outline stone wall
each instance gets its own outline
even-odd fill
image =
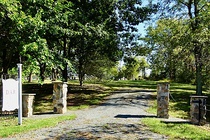
[[[163,82],[165,83],[158,83],[157,86],[157,117],[160,118],[169,118],[169,89],[170,85],[171,84],[167,83]]]

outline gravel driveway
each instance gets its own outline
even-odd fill
[[[150,139],[156,139],[160,140],[165,139],[168,137],[154,133],[148,130],[148,128],[141,123],[141,118],[148,117],[154,117],[144,111],[148,106],[148,101],[150,94],[149,92],[137,91],[120,91],[122,92],[117,92],[110,96],[105,99],[107,99],[104,103],[99,106],[87,109],[75,111],[69,111],[68,114],[76,114],[77,118],[71,121],[67,121],[60,123],[55,127],[49,128],[45,128],[19,135],[15,135],[13,139],[38,140],[63,140],[67,139],[72,140],[117,140],[126,140],[131,139],[129,140]],[[44,117],[44,115],[34,116],[32,117]]]

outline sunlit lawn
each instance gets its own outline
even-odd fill
[[[0,124],[0,138],[4,137],[8,137],[8,136],[20,133],[26,132],[32,130],[34,130],[47,127],[51,127],[55,126],[59,123],[67,120],[71,120],[77,117],[74,115],[62,115],[62,116],[39,119],[41,118],[37,119],[24,118],[22,122],[22,125],[18,125],[18,121],[17,118],[12,117],[4,118],[0,118],[1,123]]]
[[[192,125],[193,124],[179,123],[162,123],[159,119],[153,118],[146,118],[141,121],[148,126],[152,131],[158,133],[168,136],[170,140],[171,138],[172,140],[177,139],[183,139],[183,140],[187,139],[194,140],[194,139],[199,140],[209,139],[210,137],[210,131],[205,129],[204,127]]]

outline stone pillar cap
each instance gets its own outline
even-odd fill
[[[33,96],[37,94],[35,93],[22,93],[22,95],[26,95]]]
[[[62,81],[58,80],[54,81],[51,82],[53,83],[62,83]]]
[[[157,82],[157,84],[170,84],[170,82]]]
[[[208,98],[208,96],[202,96],[196,95],[192,95],[189,97],[200,98]]]
[[[68,84],[68,82],[65,82],[57,80],[58,81],[52,81],[52,83],[61,83]]]

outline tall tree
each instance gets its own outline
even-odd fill
[[[151,67],[153,71],[152,76],[159,78],[169,78],[172,80],[182,80],[182,82],[187,82],[191,81],[194,76],[191,75],[191,71],[194,64],[194,60],[192,57],[192,53],[188,50],[190,49],[186,49],[185,44],[189,43],[191,42],[187,39],[188,26],[184,25],[184,21],[175,19],[160,19],[154,27],[149,27],[147,30],[147,34],[144,40],[146,44],[152,51],[153,52],[149,55],[150,59]],[[188,74],[181,74],[188,70]],[[184,77],[182,76],[185,75]]]
[[[44,80],[44,74],[47,68],[47,67],[54,71],[57,70],[61,70],[62,72],[63,81],[67,81],[67,64],[70,64],[67,57],[68,56],[67,52],[68,48],[69,37],[70,37],[76,33],[73,31],[71,26],[72,20],[71,18],[73,14],[72,3],[68,1],[64,0],[60,0],[56,1],[46,0],[48,1],[21,1],[23,11],[34,19],[38,19],[35,21],[41,21],[33,27],[30,26],[31,30],[28,31],[36,31],[34,32],[30,32],[28,33],[30,37],[31,41],[39,44],[40,40],[46,40],[46,42],[45,46],[39,46],[41,45],[45,45],[42,43],[37,47],[42,48],[46,51],[42,51],[42,56],[46,58],[44,61],[42,58],[42,62],[39,61],[40,67],[40,75],[42,75],[42,80]],[[39,55],[35,55],[31,55],[33,51],[34,51],[34,54],[36,54],[36,50],[32,50],[31,51],[30,56],[34,58],[33,59],[37,60],[41,59]],[[27,50],[26,52],[23,54],[27,54]],[[31,47],[27,45],[29,48]],[[40,54],[41,52],[38,52]]]
[[[93,62],[99,61],[103,58],[107,58],[111,60],[116,61],[119,55],[117,54],[119,50],[117,46],[116,26],[115,28],[116,20],[112,15],[116,13],[114,7],[115,1],[113,0],[104,1],[106,0],[99,1],[95,0],[90,1],[88,0],[84,0],[82,1],[73,1],[74,9],[76,9],[75,20],[76,22],[74,28],[82,33],[76,36],[71,38],[70,45],[72,49],[70,51],[72,54],[71,60],[76,60],[74,64],[77,68],[79,76],[80,85],[82,85],[84,79],[84,75],[90,73],[85,70],[92,64],[98,64]]]
[[[83,0],[79,1],[75,0],[70,1],[66,0],[59,0],[55,1],[49,0],[42,1],[20,0],[14,0],[8,1],[4,0],[0,2],[1,13],[0,11],[1,20],[0,18],[1,34],[1,46],[3,46],[3,41],[6,47],[2,47],[1,56],[2,67],[5,73],[8,69],[18,59],[12,60],[14,55],[17,59],[21,51],[22,61],[29,65],[39,65],[41,79],[44,81],[46,69],[62,70],[64,81],[67,81],[67,62],[69,67],[73,61],[80,76],[80,82],[82,85],[83,77],[88,72],[84,69],[91,64],[97,64],[92,61],[101,62],[104,60],[108,60],[115,63],[122,55],[122,48],[129,46],[136,35],[132,35],[134,31],[137,31],[135,26],[140,22],[147,19],[148,15],[152,13],[154,7],[140,7],[142,2],[134,0],[129,1],[103,0]],[[38,67],[26,67],[30,68],[29,73],[31,74],[34,68]],[[12,62],[7,64],[6,61]],[[129,38],[129,42],[125,40]]]
[[[140,62],[137,58],[133,57],[125,57],[124,60],[125,64],[125,68],[124,72],[125,74],[125,78],[129,79],[129,80],[133,79],[132,80],[136,79],[139,73]]]
[[[117,15],[118,35],[120,39],[119,46],[122,48],[126,55],[132,55],[138,52],[135,51],[138,50],[139,50],[140,46],[138,42],[139,40],[140,35],[138,32],[138,28],[137,28],[139,24],[144,22],[145,21],[150,20],[151,15],[155,13],[156,13],[158,6],[157,4],[152,4],[152,1],[148,1],[148,5],[142,6],[143,2],[142,0],[119,0],[116,5],[118,5],[116,7]]]
[[[207,0],[163,0],[165,1],[160,1],[162,8],[161,10],[165,10],[162,13],[164,17],[171,17],[181,19],[187,19],[187,24],[189,27],[190,32],[188,35],[190,36],[187,38],[191,40],[190,44],[186,44],[186,46],[190,46],[191,48],[190,49],[194,54],[196,70],[196,93],[199,95],[203,94],[202,93],[202,74],[203,62],[204,56],[203,58],[204,48],[208,47],[206,46],[202,43],[208,41],[201,38],[200,37],[201,33],[208,28],[205,23],[209,13],[209,1]]]
[[[149,19],[149,15],[156,11],[157,6],[151,4],[148,6],[142,7],[142,1],[132,0],[121,0],[117,1],[113,0],[100,0],[102,1],[95,0],[89,1],[91,0],[85,0],[81,1],[72,1],[75,7],[76,11],[76,20],[81,24],[75,27],[78,28],[82,31],[82,35],[78,37],[80,39],[73,39],[78,40],[77,43],[74,41],[71,46],[77,47],[73,49],[76,54],[77,58],[78,62],[77,63],[80,82],[81,84],[85,73],[85,65],[90,64],[90,61],[97,60],[105,57],[96,57],[101,55],[107,56],[110,60],[115,61],[123,54],[118,50],[122,50],[128,54],[130,54],[129,48],[136,46],[136,42],[138,38],[138,33],[133,33],[138,31],[136,27],[139,23]],[[94,55],[99,53],[100,55]]]
[[[19,54],[20,50],[19,45],[19,37],[20,35],[18,29],[19,28],[18,23],[21,18],[22,18],[23,14],[23,13],[20,12],[19,8],[19,4],[16,0],[8,1],[2,0],[4,1],[0,1],[0,45],[0,63],[1,73],[7,74],[9,68],[10,70],[12,67],[16,67],[16,63],[20,61],[19,58]]]
[[[149,68],[149,65],[145,57],[141,57],[140,59],[139,57],[139,64],[140,62],[139,67],[139,71],[143,72],[142,73],[142,77],[145,78],[146,78],[146,69]]]

